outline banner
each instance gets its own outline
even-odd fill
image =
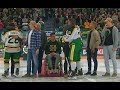
[[[101,48],[98,48],[98,53],[97,51],[98,56],[103,56],[103,48],[99,47]],[[86,48],[83,48],[82,55],[85,56],[87,55]]]

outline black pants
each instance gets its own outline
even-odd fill
[[[88,72],[91,72],[91,65],[92,67],[91,62],[91,58],[93,58],[94,66],[94,72],[97,72],[98,63],[97,60],[97,53],[98,49],[96,48],[95,47],[95,52],[93,54],[90,49],[91,48],[87,48],[87,55],[88,67]]]
[[[13,59],[13,54],[11,57],[11,74],[14,74],[15,63]]]
[[[68,42],[67,44],[66,42],[63,46],[63,51],[65,55],[64,70],[64,73],[67,74],[68,69],[67,71],[68,65],[69,63],[69,70],[71,70],[71,66],[69,58],[68,59],[70,49],[69,46]]]
[[[41,73],[42,69],[42,60],[44,51],[41,47],[39,50],[38,59],[38,73]]]
[[[11,74],[14,74],[14,70],[15,64],[12,56],[11,59]]]

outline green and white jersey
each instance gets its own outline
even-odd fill
[[[70,42],[78,38],[81,38],[80,33],[80,28],[74,28],[71,35],[70,36],[67,40],[69,42]]]
[[[22,33],[16,30],[12,30],[7,32],[3,35],[2,34],[2,39],[5,45],[5,52],[13,53],[18,52],[20,52],[20,42],[21,44],[20,39],[24,38],[23,37]],[[15,39],[15,38],[12,37],[17,35],[19,37]]]

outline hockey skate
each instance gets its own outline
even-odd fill
[[[11,74],[11,77],[16,78],[17,76],[13,74]]]
[[[5,73],[1,75],[4,77],[8,77],[9,73],[9,69],[3,72]]]
[[[83,74],[82,67],[79,71],[78,69],[77,76],[82,75],[83,75]]]
[[[70,80],[76,80],[77,79],[76,74],[76,72],[75,71],[71,71],[68,78]]]
[[[18,77],[19,73],[19,68],[17,68],[15,73]]]

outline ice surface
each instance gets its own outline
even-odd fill
[[[106,73],[105,72],[104,61],[103,59],[99,59],[98,62],[98,75],[96,76],[89,76],[89,75],[87,76],[85,75],[77,77],[77,80],[72,80],[66,79],[63,77],[46,77],[34,78],[36,79],[32,78],[25,78],[21,77],[26,73],[27,68],[26,70],[26,65],[27,65],[26,61],[21,61],[20,64],[21,68],[20,66],[20,75],[16,78],[14,78],[9,75],[8,78],[6,78],[2,77],[2,73],[4,72],[4,66],[3,61],[0,61],[0,82],[120,82],[120,60],[117,60],[118,76],[116,77],[102,77],[102,74]],[[87,62],[84,58],[83,60],[81,60],[83,71],[83,73],[86,73],[87,71]],[[110,59],[110,66],[111,74],[113,73],[112,62]],[[75,66],[74,63],[71,65]],[[63,62],[64,64],[64,59]],[[92,64],[93,66],[93,61]]]

